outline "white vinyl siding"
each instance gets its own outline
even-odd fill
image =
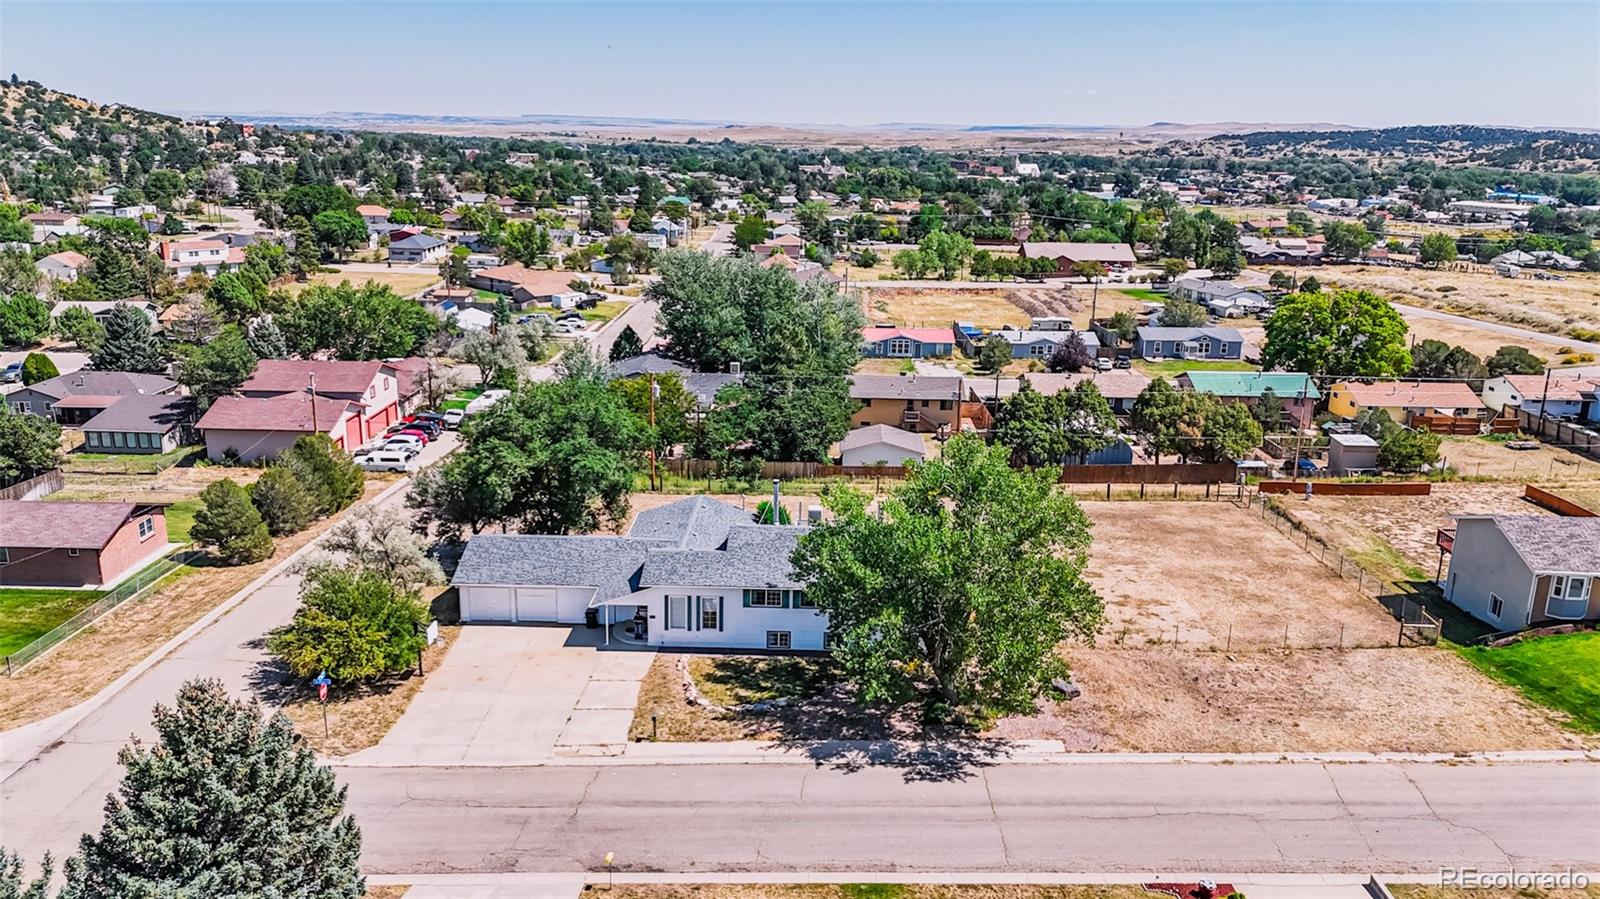
[[[1568,620],[1576,620],[1585,617],[1591,592],[1591,578],[1578,575],[1558,575],[1552,577],[1546,607],[1547,617]]]

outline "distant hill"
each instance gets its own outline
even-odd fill
[[[1222,134],[1209,139],[1206,143],[1234,149],[1244,156],[1279,155],[1300,152],[1350,152],[1381,155],[1438,156],[1485,165],[1525,169],[1542,169],[1566,165],[1580,167],[1600,159],[1600,132],[1573,130],[1544,130],[1457,124],[1333,131],[1269,130]]]
[[[103,105],[71,94],[48,88],[36,81],[0,81],[0,125],[26,132],[43,135],[52,140],[69,141],[85,131],[109,128],[115,131],[133,128],[159,128],[183,124],[178,117],[117,104]]]

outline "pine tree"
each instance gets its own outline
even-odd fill
[[[251,500],[272,536],[279,537],[302,531],[316,516],[317,498],[286,466],[277,465],[268,469],[250,488]]]
[[[611,348],[609,356],[610,360],[614,362],[640,355],[644,350],[643,343],[636,331],[628,324],[617,336]]]
[[[247,329],[246,342],[258,359],[284,359],[288,357],[287,341],[282,331],[270,317],[261,317],[251,322]]]
[[[101,371],[114,371],[148,373],[163,373],[166,369],[166,362],[152,328],[150,319],[142,310],[120,302],[107,317],[105,323],[105,336],[100,348],[90,357],[90,368]]]
[[[315,499],[317,512],[326,515],[346,508],[362,494],[365,472],[324,433],[300,437],[291,448],[280,456],[280,463],[289,469],[311,493]]]
[[[22,374],[24,384],[30,385],[59,376],[60,372],[52,360],[43,353],[31,352],[24,359]]]
[[[197,512],[190,533],[194,540],[214,548],[219,558],[229,565],[250,564],[270,557],[274,549],[272,538],[262,517],[253,504],[246,490],[231,479],[223,479],[208,485],[201,493],[202,508]]]
[[[314,753],[299,743],[287,718],[279,714],[264,722],[257,702],[231,700],[218,680],[195,680],[180,688],[175,708],[156,706],[154,722],[159,744],[148,748],[136,741],[120,750],[119,760],[126,770],[117,791],[106,798],[105,821],[98,835],[85,834],[67,868],[67,894],[75,899],[121,899],[132,896],[210,897],[215,896],[294,896],[306,899],[360,899],[366,886],[359,870],[360,833],[352,817],[343,813],[347,790],[336,785],[331,769],[317,764]]]
[[[54,866],[52,856],[46,854],[41,865],[41,872],[34,881],[26,881],[23,876],[23,860],[19,854],[0,848],[0,899],[50,899],[49,882]]]

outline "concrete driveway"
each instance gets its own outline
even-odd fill
[[[613,754],[626,743],[641,680],[655,655],[648,651],[596,648],[601,632],[578,626],[475,625],[465,626],[439,669],[429,672],[421,691],[378,746],[351,755],[345,765],[523,765],[560,756]]]

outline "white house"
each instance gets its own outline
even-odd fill
[[[370,235],[386,233],[394,228],[390,220],[390,210],[382,206],[374,204],[363,204],[356,207],[356,212],[362,219]]]
[[[1600,378],[1581,378],[1552,373],[1548,378],[1544,375],[1507,375],[1485,380],[1481,394],[1485,405],[1496,414],[1521,410],[1537,415],[1542,413],[1551,417],[1575,417],[1600,422]]]
[[[36,262],[36,267],[47,279],[66,282],[76,281],[88,262],[87,257],[75,251],[63,251],[43,257]]]
[[[167,268],[175,278],[182,279],[197,271],[213,277],[221,272],[243,264],[245,260],[243,249],[232,247],[224,241],[204,239],[168,241],[160,244],[159,253]]]
[[[658,646],[822,651],[826,642],[827,618],[810,604],[790,571],[789,558],[804,527],[755,524],[751,512],[699,495],[640,513],[625,537],[480,534],[470,539],[451,583],[459,589],[462,622],[524,622],[580,624],[591,614],[608,629],[607,639]]]
[[[391,262],[400,263],[423,263],[436,262],[446,254],[448,247],[444,240],[424,233],[419,233],[390,243],[388,249],[388,257]]]
[[[923,461],[926,454],[926,447],[920,435],[890,425],[876,424],[852,430],[839,442],[841,464],[847,466],[867,466],[878,464],[889,466],[902,466],[908,461]]]

